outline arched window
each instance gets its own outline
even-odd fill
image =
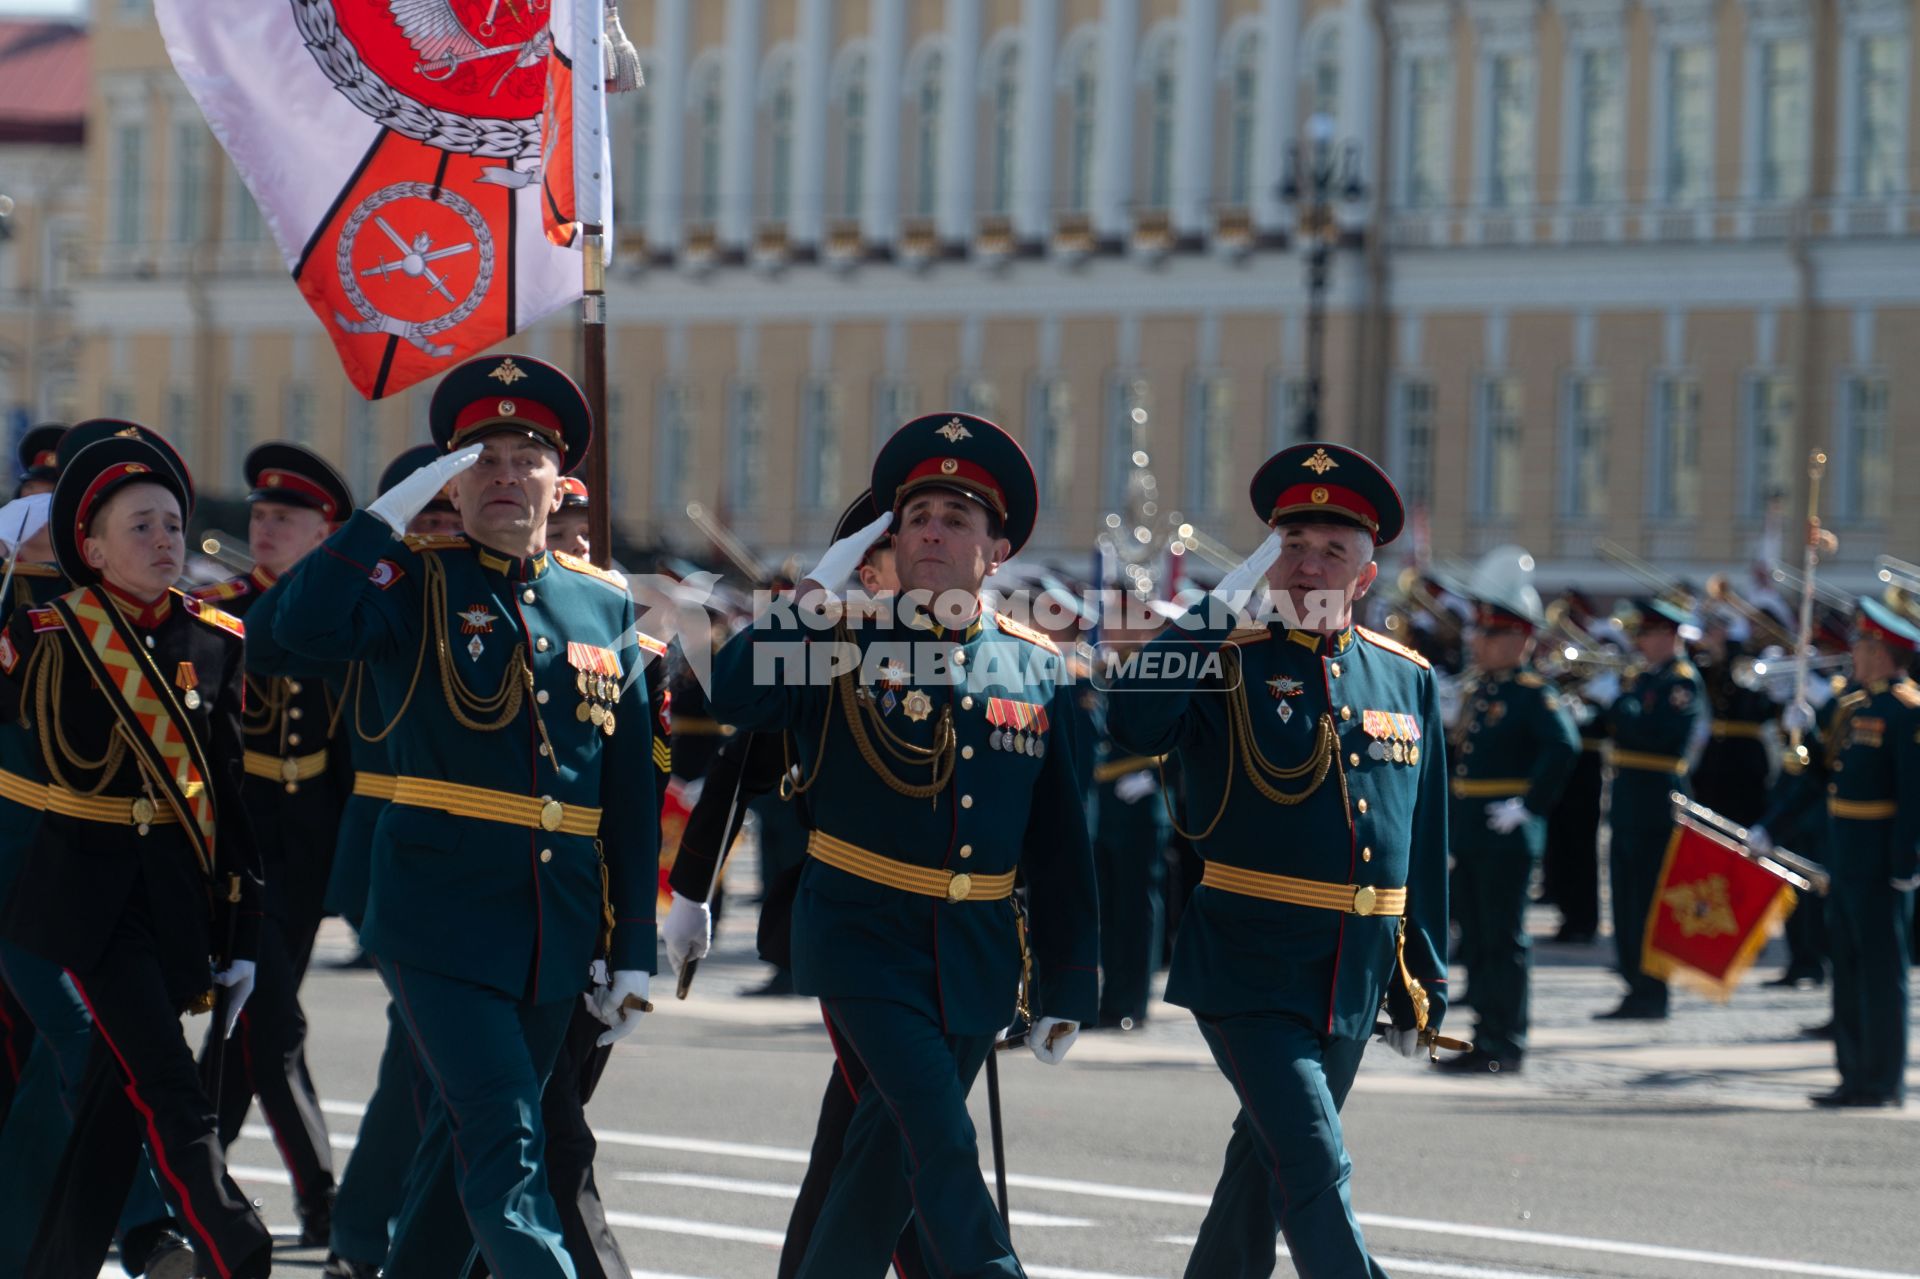
[[[1147,152],[1142,201],[1147,208],[1164,209],[1171,203],[1173,152],[1176,137],[1175,112],[1176,108],[1178,39],[1170,34],[1159,40],[1150,39],[1142,58],[1146,98],[1146,122],[1145,135]]]
[[[1324,14],[1310,25],[1304,47],[1305,65],[1302,69],[1307,96],[1303,120],[1311,119],[1314,114],[1323,114],[1330,118],[1337,118],[1339,113],[1341,66],[1341,10],[1335,10]]]
[[[1065,98],[1066,211],[1083,215],[1090,209],[1097,121],[1099,52],[1092,29],[1082,29],[1071,36],[1063,54],[1061,83]]]
[[[765,142],[764,185],[768,200],[766,215],[773,222],[784,223],[792,214],[795,112],[794,69],[790,51],[782,49],[770,56],[761,73],[761,108],[764,113],[762,130]]]
[[[838,119],[838,180],[833,187],[835,215],[843,219],[859,218],[864,197],[866,140],[869,124],[868,61],[863,48],[844,53],[833,78]]]
[[[934,216],[938,196],[941,120],[944,107],[944,57],[936,49],[918,60],[917,74],[910,79],[908,92],[914,110],[912,182],[909,205],[911,215],[922,219]]]
[[[1258,60],[1261,49],[1258,30],[1246,33],[1231,50],[1226,81],[1227,106],[1226,157],[1226,204],[1244,208],[1251,203],[1257,90]]]
[[[643,226],[647,218],[651,192],[651,156],[653,148],[653,128],[652,95],[641,92],[623,95],[621,101],[625,109],[625,145],[618,150],[626,156],[626,164],[615,164],[615,176],[619,184],[616,193],[616,221],[622,225]],[[616,146],[621,135],[616,125]]]
[[[1015,172],[1015,136],[1018,123],[1019,81],[1019,47],[1010,42],[999,54],[991,74],[989,145],[990,166],[988,186],[989,212],[1002,217],[1010,211]]]
[[[722,78],[718,59],[714,58],[697,67],[690,86],[697,172],[697,183],[694,189],[694,215],[696,220],[710,223],[717,218],[720,195],[722,115]]]

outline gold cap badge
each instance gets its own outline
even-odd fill
[[[941,435],[951,442],[956,442],[971,437],[971,431],[955,417],[937,429],[936,433]]]
[[[1326,453],[1325,448],[1319,448],[1301,464],[1306,468],[1311,470],[1317,475],[1323,475],[1329,470],[1337,468],[1339,463]]]
[[[506,358],[488,375],[493,378],[500,381],[506,385],[510,385],[529,376],[510,358]]]

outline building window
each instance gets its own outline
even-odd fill
[[[919,415],[919,394],[917,385],[903,377],[882,377],[876,381],[874,389],[871,440],[871,451],[875,452],[903,425]]]
[[[1423,507],[1430,504],[1432,494],[1435,429],[1435,389],[1432,382],[1423,378],[1407,378],[1399,382],[1395,402],[1397,426],[1398,463],[1395,474],[1406,502],[1409,506]]]
[[[1094,41],[1087,41],[1080,48],[1074,68],[1071,91],[1068,149],[1068,179],[1067,208],[1074,213],[1086,213],[1090,206],[1097,119],[1098,49]]]
[[[1521,417],[1522,397],[1520,380],[1510,375],[1483,378],[1480,389],[1480,508],[1483,515],[1492,519],[1512,519],[1518,515],[1520,507],[1522,467],[1521,446],[1522,421]]]
[[[1405,206],[1412,208],[1436,208],[1445,205],[1447,198],[1448,135],[1450,130],[1451,82],[1448,57],[1424,56],[1412,59],[1408,68],[1407,170],[1405,180]]]
[[[1910,47],[1905,36],[1881,35],[1862,39],[1860,47],[1858,89],[1858,151],[1857,194],[1870,197],[1897,194],[1904,189],[1904,131],[1902,117],[1905,107],[1905,70]]]
[[[651,196],[652,94],[642,91],[623,96],[631,99],[631,143],[628,149],[629,161],[626,166],[626,190],[628,207],[623,216],[616,219],[635,225],[644,225]]]
[[[1515,53],[1492,56],[1490,71],[1491,101],[1488,202],[1496,207],[1525,206],[1532,201],[1534,150],[1534,65],[1532,55]]]
[[[859,217],[864,195],[865,143],[867,132],[868,92],[866,82],[866,60],[862,58],[854,65],[843,101],[842,150],[841,215],[846,218]]]
[[[1577,200],[1583,204],[1605,204],[1619,201],[1623,194],[1625,109],[1621,51],[1617,49],[1589,49],[1580,54],[1577,153]]]
[[[1222,512],[1229,507],[1233,485],[1232,448],[1233,388],[1230,377],[1216,373],[1195,374],[1189,381],[1189,415],[1187,472],[1189,505],[1200,512]]]
[[[1847,378],[1842,387],[1842,452],[1845,468],[1840,511],[1849,520],[1864,522],[1886,521],[1891,511],[1891,472],[1888,464],[1889,384],[1882,376],[1856,376]]]
[[[1252,200],[1252,169],[1257,101],[1260,37],[1255,33],[1240,41],[1232,59],[1229,90],[1227,174],[1226,200],[1230,206],[1245,208]]]
[[[1696,518],[1699,512],[1699,423],[1700,391],[1698,381],[1689,376],[1669,375],[1658,379],[1655,392],[1654,511],[1663,518],[1681,520]]]
[[[229,238],[237,242],[250,244],[259,242],[263,238],[264,228],[263,218],[252,195],[236,170],[229,166],[226,175]]]
[[[1295,374],[1275,371],[1268,376],[1268,417],[1267,444],[1269,455],[1307,438],[1301,416],[1304,407],[1306,386],[1303,378]]]
[[[729,504],[736,517],[755,511],[760,507],[764,494],[766,436],[764,391],[757,382],[744,378],[730,379],[727,401],[727,434],[729,461]]]
[[[944,90],[944,59],[938,52],[926,57],[914,98],[916,110],[914,182],[911,209],[915,216],[925,218],[934,216],[938,191],[940,140]]]
[[[1177,85],[1176,73],[1177,42],[1169,39],[1160,43],[1154,52],[1149,82],[1146,183],[1145,202],[1148,208],[1163,209],[1171,204],[1172,172],[1172,153],[1175,143],[1175,120]]]
[[[124,245],[136,244],[148,239],[145,182],[146,150],[146,133],[144,125],[132,121],[114,125],[114,161],[115,183],[113,218],[115,242]]]
[[[1756,518],[1764,515],[1771,501],[1791,495],[1798,464],[1791,443],[1795,412],[1794,384],[1790,378],[1779,376],[1760,376],[1749,380],[1747,410],[1751,458],[1745,506],[1748,514]]]
[[[1324,115],[1331,119],[1337,118],[1339,113],[1341,58],[1341,31],[1336,11],[1335,19],[1322,26],[1315,37],[1312,48],[1311,76],[1309,84],[1308,120],[1314,115]]]
[[[345,396],[344,418],[345,454],[353,459],[353,482],[355,492],[365,497],[378,496],[375,491],[379,476],[379,468],[384,465],[373,403],[361,397],[356,391],[348,390]]]
[[[1043,509],[1060,510],[1071,501],[1074,474],[1073,459],[1074,429],[1071,385],[1064,377],[1042,376],[1035,379],[1030,419],[1032,426],[1032,455]]]
[[[1018,125],[1019,93],[1019,48],[1010,44],[999,55],[992,82],[988,196],[989,212],[997,216],[1006,216],[1011,210],[1015,168],[1016,132]]]
[[[1575,376],[1569,381],[1567,405],[1566,515],[1576,519],[1598,519],[1608,515],[1608,445],[1611,415],[1610,383],[1603,376]]]
[[[1795,199],[1807,193],[1809,169],[1810,85],[1809,44],[1803,39],[1769,41],[1760,51],[1760,148],[1759,196],[1768,199]]]
[[[954,410],[994,421],[998,420],[998,396],[996,384],[978,371],[959,374],[952,382],[950,399]]]
[[[693,410],[692,387],[683,379],[672,378],[661,381],[656,393],[654,503],[668,522],[679,520],[686,490],[685,481],[692,466]]]
[[[1712,60],[1715,50],[1706,44],[1675,47],[1667,51],[1668,109],[1666,147],[1666,197],[1674,203],[1700,203],[1711,197],[1712,133]]]
[[[235,483],[244,483],[243,463],[253,441],[253,398],[250,390],[236,387],[228,390],[224,398],[223,411],[226,438],[225,443],[226,464]],[[169,439],[177,441],[183,438],[169,431]]]
[[[1152,386],[1145,378],[1130,372],[1112,374],[1108,386],[1108,443],[1105,452],[1105,502],[1110,509],[1121,509],[1126,499],[1130,477],[1134,468],[1133,454],[1146,449],[1150,438],[1149,426],[1153,410]]]
[[[722,91],[718,72],[711,72],[703,77],[699,86],[694,115],[699,173],[699,180],[695,193],[695,213],[698,220],[710,223],[717,218],[720,196],[722,116]]]
[[[206,230],[206,214],[209,179],[207,162],[208,137],[203,126],[196,120],[178,125],[174,130],[174,147],[172,181],[172,229],[174,241],[193,244],[203,238]]]
[[[781,76],[771,95],[768,131],[770,216],[775,222],[785,222],[791,215],[793,178],[794,98],[791,70]]]
[[[288,388],[285,399],[283,433],[290,442],[308,448],[313,446],[314,439],[316,400],[313,387],[303,384],[296,384]]]
[[[803,394],[802,447],[800,485],[800,503],[803,508],[815,510],[837,508],[839,501],[839,482],[841,465],[839,396],[835,384],[826,377],[808,378]]]

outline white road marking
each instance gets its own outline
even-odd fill
[[[617,1174],[616,1180],[629,1182],[698,1189],[791,1201],[797,1197],[799,1186],[794,1184],[685,1173],[626,1172]],[[1091,1228],[1099,1223],[1087,1218],[1057,1216],[1014,1209],[1011,1214],[1013,1225],[1043,1228]]]
[[[640,1230],[674,1234],[731,1242],[750,1243],[777,1247],[784,1243],[784,1231],[748,1227],[610,1210],[605,1215],[610,1224]]]

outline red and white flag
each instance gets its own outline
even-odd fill
[[[329,332],[352,384],[370,399],[392,395],[500,341],[582,294],[582,265],[572,228],[583,209],[604,209],[608,174],[603,84],[599,75],[572,77],[572,56],[589,54],[597,71],[602,49],[602,0],[158,0],[157,15],[171,59],[262,211],[301,292]],[[542,160],[557,151],[567,174]]]

